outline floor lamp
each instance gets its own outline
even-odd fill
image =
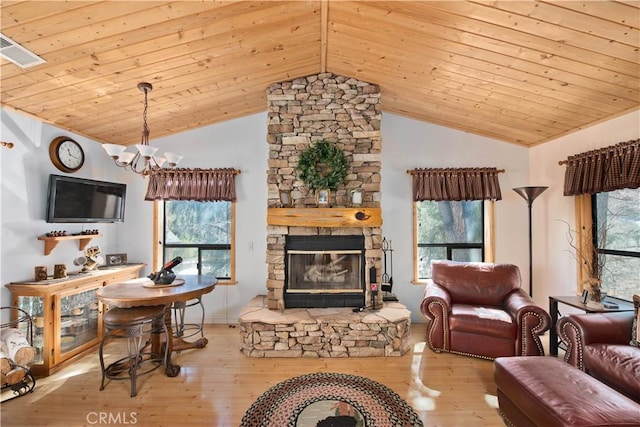
[[[533,202],[541,193],[545,191],[548,187],[542,186],[529,186],[525,187],[512,188],[513,190],[526,200],[528,205],[529,217],[528,216],[529,222],[529,294],[532,298],[533,294],[532,267],[532,206]]]

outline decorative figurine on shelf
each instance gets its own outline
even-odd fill
[[[100,264],[104,262],[103,258],[100,256],[101,250],[99,246],[88,247],[84,252],[84,256],[79,257],[74,260],[74,265],[83,265],[82,272],[87,272],[93,270]]]
[[[37,266],[34,268],[35,276],[35,281],[40,281],[47,280],[48,277],[47,272],[47,267],[45,266]]]
[[[66,264],[55,264],[54,267],[54,279],[62,278],[66,278],[67,276],[67,268]]]
[[[172,269],[178,265],[183,261],[182,257],[178,256],[165,264],[159,271],[155,273],[151,273],[148,277],[150,279],[156,284],[171,284],[175,280],[176,276]]]

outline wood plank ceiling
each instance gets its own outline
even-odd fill
[[[529,147],[640,108],[640,1],[379,1],[173,1],[1,1],[1,32],[48,61],[24,70],[3,58],[1,66],[1,104],[102,142],[128,145],[140,142],[143,96],[136,86],[141,81],[152,82],[154,89],[149,95],[149,123],[151,139],[266,110],[265,88],[270,84],[326,71],[374,83],[382,87],[382,110]]]

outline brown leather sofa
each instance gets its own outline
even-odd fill
[[[640,404],[640,348],[630,345],[634,312],[623,312],[621,313],[608,313],[572,314],[560,318],[557,323],[557,334],[566,346],[565,361]],[[640,411],[637,418],[640,426]]]
[[[520,288],[521,280],[519,267],[511,264],[469,263],[449,261],[433,261],[432,266],[432,278],[426,286],[421,311],[428,320],[426,339],[428,345],[434,352],[449,352],[493,360],[500,356],[543,355],[544,351],[539,336],[550,328],[550,318],[547,312],[539,306]]]

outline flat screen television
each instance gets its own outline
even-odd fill
[[[126,184],[93,180],[81,178],[50,174],[48,188],[47,223],[110,223],[123,222],[124,218],[126,191]]]

